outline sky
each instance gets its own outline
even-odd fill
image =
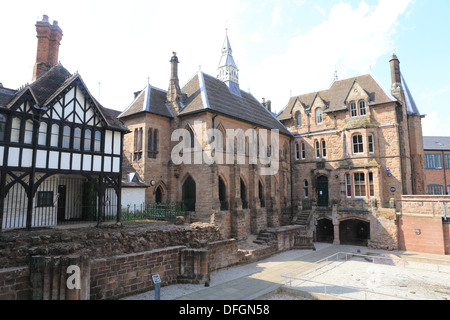
[[[31,82],[37,44],[35,25],[46,14],[51,22],[56,19],[64,34],[59,53],[59,61],[72,73],[79,73],[93,96],[105,107],[122,111],[132,103],[134,92],[141,90],[149,83],[153,86],[167,90],[170,76],[170,60],[173,51],[178,53],[180,86],[185,85],[199,70],[216,77],[223,43],[227,32],[239,71],[241,89],[251,93],[259,102],[264,98],[272,101],[272,110],[276,112],[283,110],[291,96],[328,89],[333,81],[336,72],[339,80],[371,72],[388,92],[391,84],[389,58],[393,52],[398,56],[402,73],[423,116],[423,135],[450,136],[450,101],[446,98],[450,92],[450,43],[448,33],[450,29],[450,1],[446,0],[229,0],[175,0],[167,1],[147,0],[109,1],[97,0],[59,1],[47,0],[19,0],[5,2],[1,7],[0,81],[5,87],[15,89]]]

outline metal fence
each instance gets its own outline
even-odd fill
[[[127,208],[123,208],[121,217],[122,221],[141,220],[168,220],[175,219],[177,215],[184,211],[183,208],[183,204],[179,202],[167,202],[163,203],[144,203],[137,205],[128,206]]]

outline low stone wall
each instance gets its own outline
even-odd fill
[[[0,300],[25,300],[30,299],[29,281],[30,279],[29,266],[25,266],[23,267],[10,268],[4,269],[0,269]]]
[[[161,286],[176,284],[179,273],[180,254],[184,246],[179,246],[145,252],[92,260],[90,274],[90,300],[117,299],[130,295],[148,291],[154,289],[154,284],[152,280],[152,275],[159,274],[162,282]]]
[[[282,251],[295,249],[300,226],[291,226],[272,229],[274,236],[272,241],[253,250],[239,249],[237,239],[222,239],[215,226],[203,225],[194,227],[172,227],[162,226],[162,230],[137,228],[57,230],[35,230],[23,233],[0,234],[0,242],[7,248],[6,253],[2,251],[2,260],[12,267],[0,269],[0,300],[22,300],[33,299],[38,300],[117,299],[154,289],[152,275],[159,274],[163,286],[179,283],[202,283],[208,280],[211,272],[225,268],[257,261]],[[69,281],[72,275],[68,268],[75,266],[79,271],[81,288],[69,288]],[[155,239],[153,245],[163,244],[164,247],[147,250],[150,239]],[[23,246],[28,243],[36,244],[25,251]],[[15,248],[22,250],[20,255],[11,254]],[[174,243],[183,245],[166,246]],[[60,241],[53,244],[52,239]],[[22,266],[13,266],[21,262]],[[62,252],[70,252],[67,256]]]

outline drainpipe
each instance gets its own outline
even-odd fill
[[[446,176],[446,170],[445,155],[443,150],[441,151],[442,153],[443,166],[444,180],[444,192],[447,196],[449,194],[448,192],[448,188]]]

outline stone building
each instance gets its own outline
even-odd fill
[[[394,222],[382,221],[379,208],[401,208],[401,195],[424,193],[424,167],[421,116],[400,71],[400,62],[396,56],[392,55],[390,62],[392,78],[392,87],[390,92],[382,88],[373,75],[368,74],[343,80],[335,80],[327,90],[291,97],[286,107],[276,117],[293,133],[292,150],[293,156],[292,173],[293,205],[301,211],[311,210],[314,215],[316,240],[344,243],[390,242],[395,246],[397,229]],[[389,217],[395,220],[395,214]]]
[[[170,60],[171,76],[168,91],[147,84],[142,91],[136,91],[134,101],[118,116],[132,133],[124,137],[124,155],[149,186],[146,193],[146,202],[181,202],[195,219],[215,223],[226,237],[244,238],[251,234],[256,234],[268,227],[277,227],[284,223],[282,217],[291,214],[290,142],[293,135],[276,118],[270,110],[270,102],[259,103],[251,94],[239,88],[239,71],[233,57],[229,39],[226,35],[216,78],[199,70],[182,88],[179,84],[178,73],[179,60],[175,52]],[[274,169],[273,174],[264,174],[268,169]],[[180,156],[184,159],[181,163],[174,160]]]
[[[450,137],[444,137],[426,136],[423,137],[424,145],[425,160],[426,188],[426,193],[429,195],[450,195]]]

